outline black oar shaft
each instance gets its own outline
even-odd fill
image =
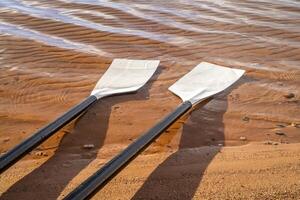
[[[98,99],[96,97],[92,95],[80,103],[58,118],[35,133],[30,137],[12,149],[2,156],[0,158],[0,173],[4,172],[7,169],[16,162],[29,152],[40,144],[51,136],[65,125],[78,116],[84,111],[93,103]]]
[[[167,116],[161,121],[143,135],[136,140],[131,144],[124,150],[110,161],[106,164],[99,170],[91,176],[68,195],[64,200],[80,200],[85,199],[91,196],[96,190],[101,188],[123,168],[144,149],[147,147],[162,133],[174,122],[178,119],[192,107],[192,104],[188,101],[182,103],[179,107]]]

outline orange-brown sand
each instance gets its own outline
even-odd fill
[[[152,59],[162,60],[159,69],[149,82],[138,93],[106,98],[96,103],[83,115],[64,128],[0,176],[0,199],[61,199],[111,158],[175,108],[180,103],[179,99],[168,91],[168,87],[199,63],[203,61],[246,70],[246,74],[233,86],[179,120],[142,154],[92,198],[97,199],[299,199],[300,195],[300,16],[300,5],[298,1],[263,0],[259,2],[248,1],[155,1],[117,1],[113,2],[81,1],[33,1],[27,0],[19,2],[0,1],[0,154],[11,148],[88,96],[97,81],[109,66],[113,58]],[[86,144],[94,145],[93,149],[83,149]]]

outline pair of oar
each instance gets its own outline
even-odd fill
[[[144,149],[147,147],[157,138],[174,122],[178,119],[194,106],[204,100],[226,89],[240,78],[244,72],[243,70],[227,68],[204,62],[198,65],[191,71],[171,86],[169,89],[171,91],[182,99],[183,103],[152,128],[137,139],[124,150],[111,160],[65,197],[65,200],[79,200],[86,199],[92,196],[97,190],[101,188],[132,160]]]
[[[135,141],[98,171],[67,196],[66,199],[84,199],[90,196],[96,189],[104,186],[106,182],[125,166],[164,131],[174,122],[195,105],[203,100],[224,90],[238,80],[245,71],[242,70],[227,68],[208,63],[201,63],[169,88],[173,93],[180,97],[183,101],[181,105],[156,125]],[[159,61],[155,60],[137,60],[115,59],[109,68],[97,83],[94,89],[89,97],[71,109],[53,122],[49,124],[5,154],[0,159],[0,173],[4,171],[20,159],[27,153],[36,147],[72,120],[76,118],[98,99],[108,96],[136,91],[144,85],[153,74],[158,66]]]

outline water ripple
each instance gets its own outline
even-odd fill
[[[34,30],[27,29],[23,27],[10,24],[3,22],[0,21],[0,34],[5,35],[5,34],[9,34],[13,36],[21,37],[26,39],[30,39],[49,45],[59,47],[65,49],[69,49],[82,52],[88,53],[105,56],[107,56],[108,57],[112,55],[108,53],[94,47],[90,45],[82,44],[73,42],[66,39],[48,35]]]
[[[104,72],[114,58],[153,59],[161,59],[161,72],[151,86],[150,97],[159,102],[174,103],[176,98],[169,94],[167,88],[201,61],[205,61],[246,70],[246,75],[241,82],[246,83],[241,87],[236,88],[233,95],[229,99],[225,118],[232,116],[242,118],[241,114],[263,109],[263,119],[275,118],[270,111],[276,110],[277,116],[289,116],[293,119],[300,119],[295,111],[299,110],[300,58],[300,2],[296,0],[182,0],[166,1],[120,0],[115,1],[103,0],[0,0],[0,7],[0,120],[31,120],[23,114],[29,112],[29,116],[35,116],[35,121],[42,119],[50,120],[49,113],[59,113],[73,105],[89,94],[95,83]],[[213,106],[224,109],[225,96],[220,97],[221,101],[215,101]],[[284,94],[293,92],[296,98],[285,101]],[[211,121],[218,120],[213,114]],[[262,94],[257,98],[257,92]],[[149,92],[145,89],[141,93]],[[243,121],[234,119],[234,122]],[[240,124],[235,127],[245,126]],[[233,106],[235,111],[230,110]]]

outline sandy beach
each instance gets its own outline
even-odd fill
[[[61,199],[114,156],[179,105],[181,101],[167,89],[171,85],[201,62],[205,61],[246,71],[245,75],[234,85],[215,97],[206,104],[199,106],[176,122],[159,138],[101,190],[96,193],[94,199],[299,199],[300,195],[300,22],[300,3],[296,1],[264,0],[258,2],[230,0],[226,1],[113,1],[88,1],[72,0],[36,1],[0,1],[0,153],[3,154],[39,129],[59,116],[88,96],[97,81],[107,69],[114,58],[147,59],[161,60],[159,69],[145,86],[136,93],[111,97],[98,101],[84,114],[62,129],[12,167],[0,175],[0,199]],[[83,147],[87,145],[94,145],[90,150]]]

